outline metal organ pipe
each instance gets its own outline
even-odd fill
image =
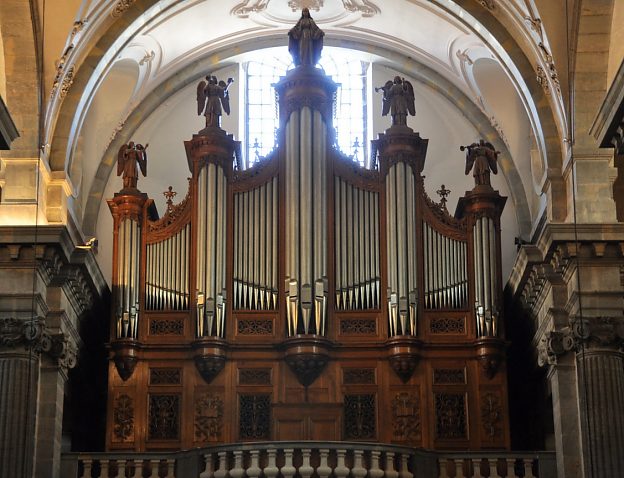
[[[139,276],[141,256],[141,229],[137,219],[125,216],[121,220],[118,230],[117,245],[117,288],[115,296],[116,304],[116,333],[118,338],[137,338],[139,314]]]

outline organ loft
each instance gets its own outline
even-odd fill
[[[139,190],[138,167],[146,173],[146,147],[131,144],[121,150],[119,170],[125,185],[108,203],[114,219],[113,285],[106,448],[110,451],[178,450],[230,442],[296,440],[381,442],[437,450],[506,449],[510,448],[501,281],[500,218],[506,199],[490,186],[489,174],[496,171],[496,149],[482,141],[465,147],[467,175],[472,169],[476,183],[460,200],[454,215],[447,211],[444,186],[439,204],[425,193],[423,172],[428,142],[408,126],[409,116],[417,113],[412,86],[398,76],[379,89],[385,115],[390,115],[392,125],[371,144],[372,168],[365,169],[337,150],[332,123],[336,83],[316,66],[322,50],[323,34],[306,11],[288,38],[294,66],[276,85],[280,123],[274,151],[249,169],[241,169],[240,143],[220,127],[219,115],[229,111],[228,83],[209,76],[198,88],[198,112],[206,114],[206,127],[184,142],[190,178],[187,196],[174,204],[175,191],[167,191],[167,208],[160,216],[152,199]],[[464,170],[459,160],[455,175]]]

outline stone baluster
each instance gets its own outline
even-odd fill
[[[345,465],[345,461],[346,449],[340,449],[336,450],[337,458],[337,464],[334,470],[334,476],[337,478],[346,478],[349,474],[349,468]],[[397,478],[395,477],[388,477],[391,478]]]
[[[439,464],[439,478],[448,478],[447,467],[447,459],[441,458],[440,458],[438,462]]]
[[[384,472],[380,469],[379,462],[381,452],[377,451],[371,451],[371,462],[369,472],[369,478],[379,478],[383,477]]]
[[[394,466],[394,458],[395,454],[392,452],[387,452],[386,455],[386,459],[385,474],[386,478],[398,478],[399,475]]]
[[[471,460],[472,464],[473,472],[473,478],[482,478],[481,471],[481,466],[482,460],[475,458]]]
[[[461,459],[454,459],[455,469],[455,478],[464,478],[463,465],[463,460]]]
[[[506,472],[506,476],[507,478],[511,478],[516,477],[515,470],[515,465],[516,459],[514,458],[506,458],[506,467],[507,465]]]
[[[250,452],[251,458],[251,462],[249,467],[247,468],[246,473],[249,478],[259,478],[262,472],[261,468],[259,466],[259,456],[260,452],[258,450],[254,450]]]
[[[328,461],[329,449],[319,449],[320,459],[320,464],[317,468],[317,473],[320,478],[328,478],[331,474],[332,470],[330,466],[328,466]],[[370,477],[373,478],[382,478],[380,477]]]
[[[279,470],[276,464],[276,458],[277,450],[273,448],[267,450],[267,454],[268,456],[267,461],[267,465],[263,471],[265,478],[276,478],[279,472]]]
[[[149,460],[150,462],[150,468],[151,472],[149,478],[159,478],[159,466],[160,460],[156,459]]]
[[[234,458],[234,464],[233,468],[229,472],[230,477],[235,478],[243,478],[245,475],[245,470],[243,467],[243,451],[237,450],[233,452]]]
[[[311,449],[302,449],[302,464],[299,468],[299,475],[303,478],[310,478],[314,470],[314,468],[310,465],[310,461]]]
[[[135,459],[134,461],[133,459],[134,467],[134,471],[133,478],[142,478],[142,476],[143,460],[139,459]]]
[[[490,474],[489,476],[493,478],[499,476],[497,470],[497,465],[498,459],[494,458],[488,458],[488,462],[489,466]]]
[[[168,459],[166,460],[167,468],[167,474],[165,478],[175,478],[175,460],[173,459]]]
[[[535,478],[532,471],[533,459],[531,458],[526,458],[523,460],[524,468],[524,478]],[[622,450],[620,450],[621,454]]]
[[[212,477],[214,473],[214,468],[213,457],[212,453],[211,453],[204,454],[205,467],[203,472],[199,474],[199,478],[212,478]]]
[[[117,471],[118,469],[117,476],[120,478],[125,478],[126,476],[126,460],[124,459],[119,459],[121,460],[117,460]]]
[[[99,476],[102,478],[108,478],[109,476],[109,460],[107,459],[101,459],[100,462],[101,471]]]
[[[409,454],[403,453],[400,458],[400,463],[401,463],[400,467],[399,478],[412,478],[415,476],[409,470],[408,462],[409,458]]]
[[[226,456],[227,452],[223,451],[218,453],[218,459],[219,467],[214,473],[214,477],[217,478],[226,478],[228,475]]]
[[[363,450],[354,450],[354,464],[352,470],[351,469],[353,478],[363,478],[366,476],[367,472],[363,465]]]
[[[294,449],[284,449],[284,466],[280,470],[283,478],[292,478],[296,472],[296,468],[293,465],[293,455]]]
[[[92,459],[87,458],[82,460],[83,464],[83,471],[82,478],[91,478],[92,473],[91,473],[93,461]]]

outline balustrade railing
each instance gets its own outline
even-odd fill
[[[269,442],[234,444],[170,453],[67,453],[62,456],[61,477],[66,478],[421,478],[553,478],[557,475],[554,454],[549,452],[530,453],[480,452],[449,453],[425,451],[411,448],[379,444],[336,442]]]

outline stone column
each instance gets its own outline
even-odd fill
[[[582,348],[576,355],[579,390],[581,423],[585,476],[594,478],[603,477],[624,477],[624,354],[615,348],[597,347],[588,349]]]
[[[37,322],[12,319],[0,319],[0,470],[0,478],[31,477],[35,440],[35,424],[37,397],[37,386],[39,366],[39,352],[43,337],[41,325]]]

